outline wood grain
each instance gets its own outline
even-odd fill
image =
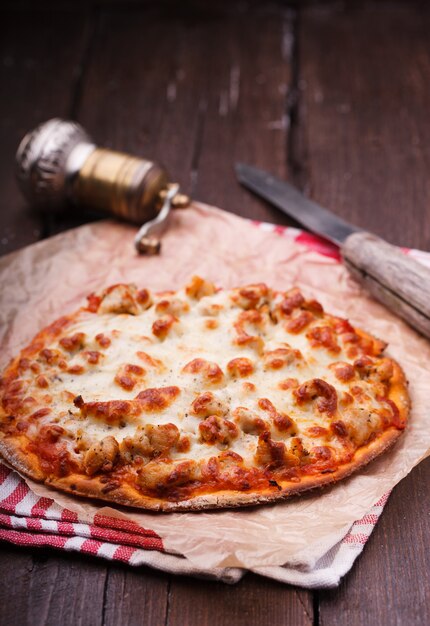
[[[291,223],[283,214],[255,197],[238,184],[234,170],[234,162],[241,161],[258,166],[282,177],[287,175],[287,145],[289,122],[287,107],[287,97],[292,85],[291,48],[293,22],[291,14],[284,10],[276,12],[262,8],[251,17],[241,13],[232,19],[213,23],[208,33],[208,72],[210,79],[204,98],[201,145],[198,156],[198,167],[195,179],[195,196],[199,199],[251,218],[281,223]],[[220,55],[219,44],[222,40],[223,53]]]
[[[343,5],[306,8],[301,15],[299,38],[299,65],[300,87],[299,126],[296,130],[296,140],[309,194],[347,219],[397,244],[426,248],[430,241],[429,221],[426,217],[429,204],[427,177],[429,126],[427,116],[429,102],[430,48],[427,35],[430,15],[427,7],[407,3],[358,3],[351,9]],[[428,461],[414,470],[394,491],[374,532],[363,553],[337,590],[319,593],[319,623],[324,626],[347,624],[415,625],[429,623],[428,593],[429,583],[428,552],[424,546],[429,534],[428,500],[425,495],[430,475],[430,465]]]
[[[298,143],[308,193],[320,203],[361,227],[397,245],[430,249],[430,188],[428,181],[430,154],[430,125],[427,120],[430,107],[430,51],[429,47],[430,7],[427,3],[383,2],[329,3],[323,6],[305,8],[300,17],[301,26],[298,41],[300,127]]]
[[[31,553],[25,550],[20,550],[4,542],[0,542],[0,575],[3,582],[0,586],[0,626],[8,626],[18,623],[18,619],[23,626],[27,625],[27,608],[23,599],[28,591],[31,583],[33,566],[33,561]],[[7,580],[8,584],[3,583]]]
[[[290,63],[292,28],[291,14],[282,9],[258,7],[249,14],[240,3],[222,4],[220,9],[203,7],[192,11],[187,5],[167,17],[161,12],[133,11],[131,15],[117,10],[103,11],[97,24],[97,37],[93,46],[91,62],[86,74],[82,98],[77,108],[77,118],[100,144],[142,155],[161,162],[179,183],[184,191],[199,200],[219,205],[250,218],[287,223],[288,219],[275,209],[257,199],[237,184],[233,167],[236,159],[256,163],[280,175],[285,175],[288,121],[286,101],[291,79]],[[82,222],[82,214],[74,218],[68,217],[57,224],[56,230]],[[125,68],[123,50],[127,51]]]
[[[170,580],[169,576],[147,568],[135,568],[115,564],[109,567],[105,590],[105,597],[102,622],[103,626],[156,626],[165,624],[168,607],[167,599]]]
[[[58,554],[52,551],[22,550],[6,544],[2,548],[2,555],[0,559],[0,575],[3,583],[0,587],[0,626],[39,626],[64,624],[78,626],[101,624],[103,611],[105,582],[107,574],[107,567],[105,563],[100,564],[97,560],[76,555]]]
[[[201,581],[197,584],[195,580],[178,578],[173,580],[169,598],[169,610],[165,626],[182,626],[186,624],[198,624],[202,626],[242,626],[270,624],[290,624],[296,626],[311,626],[313,622],[313,611],[308,592],[295,589],[273,581],[249,574],[239,584],[233,587],[220,583]]]
[[[349,236],[341,247],[341,253],[346,266],[355,278],[366,287],[372,296],[426,337],[430,338],[430,269],[406,255],[398,248],[367,232],[358,232]]]
[[[80,70],[80,65],[85,44],[86,28],[80,12],[57,12],[54,17],[50,11],[28,11],[22,12],[14,11],[2,12],[0,22],[0,80],[2,95],[0,102],[0,130],[2,145],[0,156],[0,185],[1,189],[0,210],[0,253],[3,254],[33,242],[46,234],[43,219],[29,209],[18,190],[14,174],[14,160],[18,144],[26,132],[38,124],[54,116],[68,116],[73,92]]]

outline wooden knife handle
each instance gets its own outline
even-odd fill
[[[346,266],[349,270],[370,292],[377,299],[402,318],[426,337],[430,338],[430,269],[417,262],[405,254],[398,248],[367,232],[359,232],[351,235],[346,239],[341,249],[341,253]]]

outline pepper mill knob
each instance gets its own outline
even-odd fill
[[[96,147],[84,129],[77,123],[54,118],[38,126],[33,130],[25,135],[20,144],[16,156],[16,173],[19,186],[26,199],[34,206],[55,209],[59,209],[70,196],[70,180],[77,174],[85,159]]]

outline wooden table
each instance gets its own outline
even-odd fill
[[[161,160],[191,196],[248,217],[288,224],[280,213],[254,198],[236,183],[232,167],[236,160],[246,161],[288,178],[330,209],[397,244],[430,250],[430,9],[424,3],[402,2],[297,3],[231,2],[158,3],[154,2],[56,4],[45,10],[43,1],[36,11],[19,2],[1,15],[1,59],[0,248],[4,254],[90,219],[80,213],[48,219],[29,212],[16,188],[13,173],[14,154],[19,140],[28,129],[53,116],[73,117],[82,123],[99,143]],[[430,507],[428,495],[429,461],[421,463],[395,490],[364,552],[336,591],[304,591],[248,574],[238,586],[174,577],[143,568],[137,570],[78,555],[1,546],[0,625],[9,625],[215,625],[258,624],[327,625],[405,625],[430,623]]]

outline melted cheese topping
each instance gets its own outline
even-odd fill
[[[147,494],[191,484],[194,490],[216,490],[215,483],[246,490],[252,487],[251,481],[273,478],[299,480],[301,474],[329,471],[330,466],[351,460],[355,450],[388,426],[404,427],[396,422],[398,410],[386,397],[393,365],[381,356],[382,343],[354,330],[348,322],[325,314],[318,302],[306,300],[296,288],[285,293],[274,293],[261,283],[225,292],[196,277],[183,291],[153,295],[128,285],[117,285],[89,298],[89,306],[61,324],[54,325],[33,342],[3,379],[3,432],[14,437],[21,428],[30,442],[29,449],[40,453],[43,471],[57,473],[72,471],[49,460],[46,446],[61,449],[73,470],[91,475],[128,470],[127,479]],[[11,431],[11,415],[15,425]]]

